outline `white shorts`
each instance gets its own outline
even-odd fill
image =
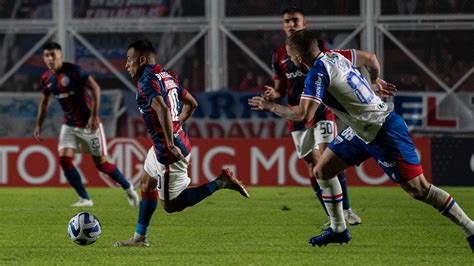
[[[337,130],[335,122],[330,120],[321,120],[313,127],[299,131],[295,131],[291,132],[292,137],[295,145],[298,156],[300,159],[306,156],[315,149],[319,149],[318,145],[325,143],[330,143],[335,137]]]
[[[59,137],[58,150],[65,148],[73,148],[77,154],[78,153],[83,152],[91,154],[93,156],[107,156],[107,146],[102,124],[100,122],[98,129],[93,132],[85,128],[73,127],[63,124],[61,128]]]
[[[171,164],[167,166],[167,165],[162,164],[157,160],[155,151],[153,147],[151,147],[148,152],[144,165],[144,169],[148,175],[157,180],[158,182],[157,187],[160,200],[172,200],[178,196],[181,192],[187,188],[191,181],[191,180],[188,176],[187,169],[188,171],[188,164],[181,160]],[[189,161],[190,157],[190,153],[185,159]]]

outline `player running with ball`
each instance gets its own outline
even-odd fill
[[[150,149],[144,164],[144,174],[141,180],[142,199],[140,203],[138,221],[134,235],[131,239],[116,242],[115,247],[128,246],[148,247],[147,234],[151,218],[157,206],[158,196],[166,212],[170,213],[182,211],[189,206],[193,206],[220,189],[225,188],[237,191],[244,197],[250,197],[247,191],[228,169],[223,169],[218,177],[213,181],[198,187],[189,188],[190,180],[187,171],[190,157],[191,145],[187,135],[182,126],[185,121],[189,119],[197,107],[197,103],[193,96],[184,88],[180,85],[177,77],[174,72],[162,68],[156,61],[156,51],[150,42],[146,40],[140,40],[133,43],[128,47],[126,68],[132,78],[138,78],[138,86],[136,94],[137,104],[151,138],[153,145]]]

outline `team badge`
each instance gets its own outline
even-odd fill
[[[63,76],[60,81],[60,82],[63,87],[67,87],[70,83],[70,81],[68,77],[67,76]]]

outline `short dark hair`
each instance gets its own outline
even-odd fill
[[[300,8],[295,6],[292,6],[285,8],[281,13],[282,16],[286,14],[290,14],[299,13],[304,16],[304,12],[303,9]]]
[[[147,39],[142,39],[144,40],[138,40],[129,45],[127,50],[132,49],[133,47],[133,49],[141,54],[151,54],[149,53],[156,55],[156,51],[151,42]]]
[[[302,30],[296,31],[291,34],[286,40],[285,44],[304,56],[305,55],[309,54],[315,49],[313,48],[318,48],[319,50],[318,43],[316,36],[310,31],[304,29]]]
[[[43,45],[43,50],[61,50],[61,46],[58,43],[54,42],[50,41],[52,42],[48,42]]]

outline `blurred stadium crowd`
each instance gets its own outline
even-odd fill
[[[474,58],[472,53],[463,47],[472,40],[471,32],[446,30],[432,31],[404,31],[391,32],[438,76],[447,84],[451,86],[463,76],[466,70],[474,67]],[[180,1],[176,0],[113,0],[73,0],[73,18],[149,17],[194,17],[205,16],[205,1],[197,0]],[[244,0],[246,1],[227,1],[225,7],[225,17],[252,16],[278,16],[282,9],[290,5],[302,6],[308,15],[357,15],[361,12],[360,1],[308,1]],[[414,91],[443,91],[434,81],[393,43],[384,36],[384,77],[398,85],[401,90]],[[227,77],[229,90],[248,92],[257,92],[262,90],[263,85],[273,83],[272,78],[236,45],[232,41],[228,41],[226,59],[228,63]],[[440,1],[399,0],[382,2],[382,15],[468,14],[474,12],[474,6],[470,0],[444,0]],[[205,42],[201,38],[172,68],[184,78],[181,82],[194,91],[203,91],[205,87]],[[84,35],[118,70],[123,71],[124,45],[141,36],[137,33],[89,33]],[[52,19],[52,0],[28,0],[18,1],[0,0],[0,19]],[[272,51],[283,43],[284,35],[280,30],[250,30],[233,32],[257,56],[270,67]],[[22,34],[9,33],[0,35],[2,62],[0,62],[0,75],[2,75],[43,36],[38,34]],[[15,75],[0,86],[0,91],[39,91],[38,79],[43,69],[41,54],[38,50],[19,70]],[[122,88],[122,84],[80,42],[74,44],[76,62],[96,77],[103,89]],[[194,33],[176,32],[147,34],[158,47],[160,61],[165,62],[170,59],[169,45],[161,45],[164,36],[172,38],[177,47],[182,46],[191,39]],[[315,30],[321,38],[327,40],[332,47],[336,47],[351,32],[338,30],[319,30],[317,25],[310,24],[309,28]],[[470,91],[474,76],[472,76],[455,91]],[[342,48],[360,48],[360,33],[355,39]]]

